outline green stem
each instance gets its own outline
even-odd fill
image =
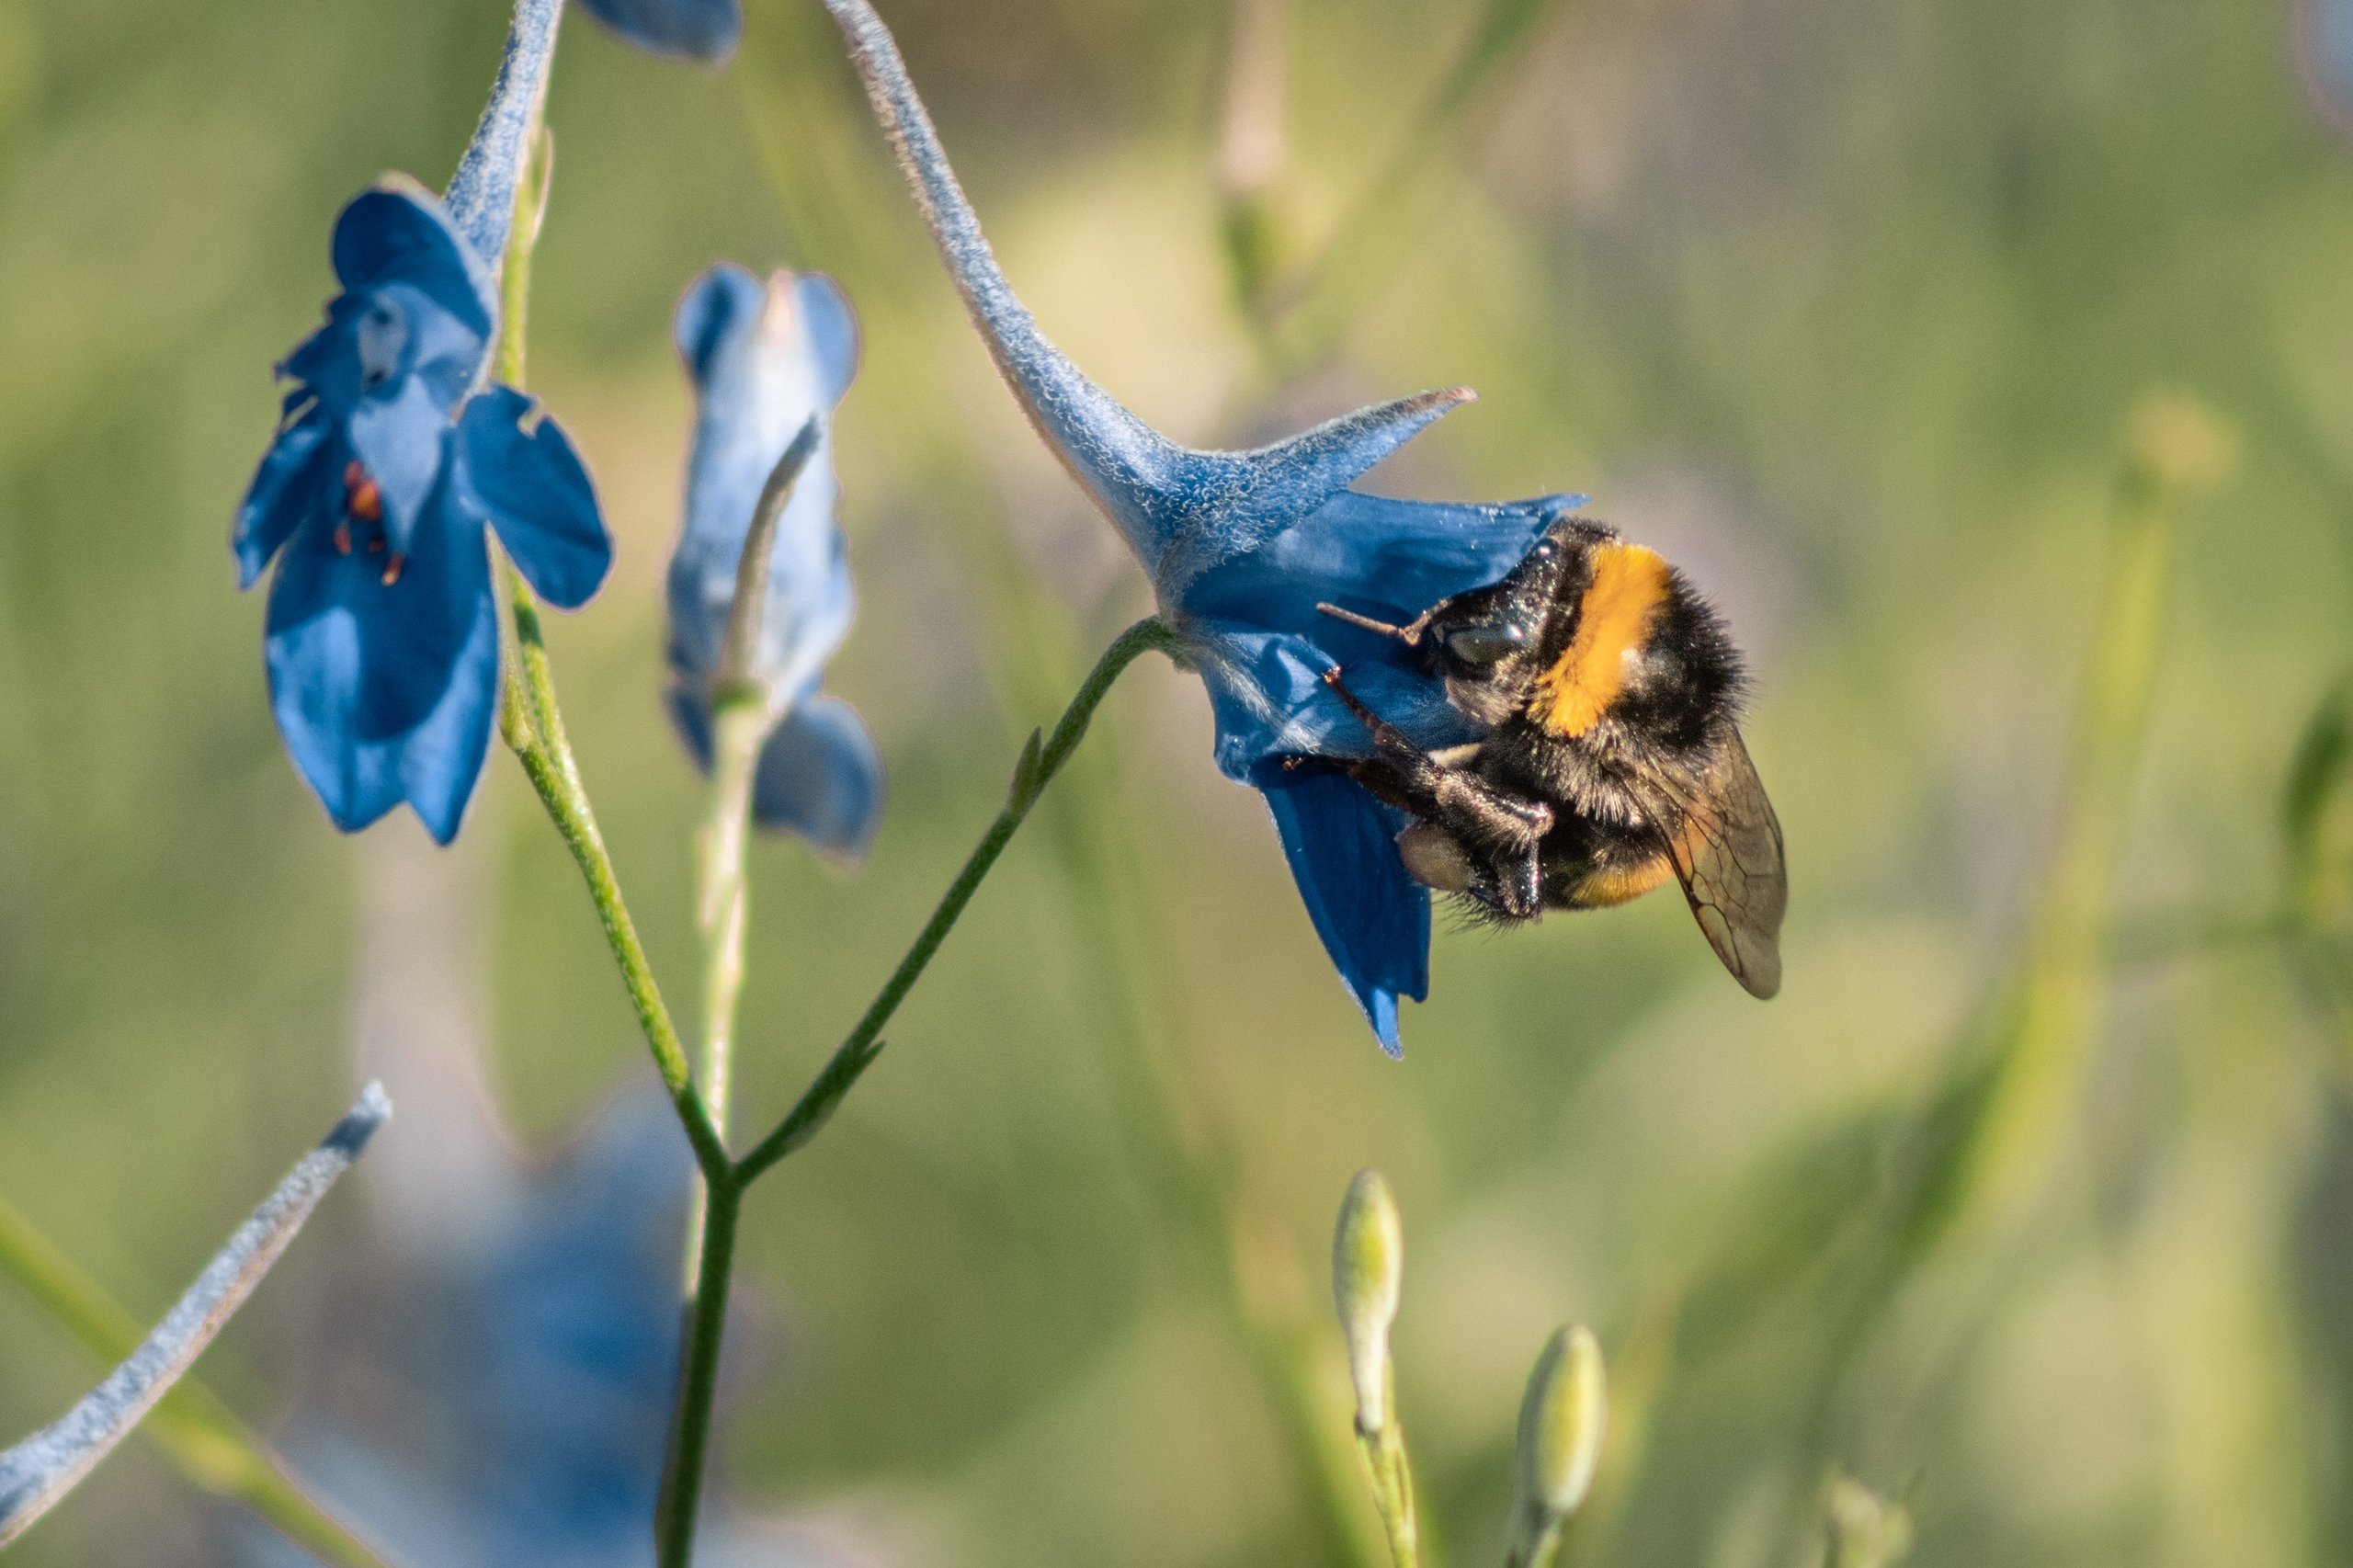
[[[1097,709],[1122,672],[1147,651],[1173,652],[1176,634],[1155,616],[1132,625],[1110,644],[1048,736],[1033,733],[1017,764],[1006,803],[885,984],[826,1065],[786,1118],[735,1165],[737,1177],[746,1186],[809,1139],[878,1051],[881,1033],[938,949],[1050,781],[1063,767],[1085,735]]]
[[[761,750],[778,718],[770,691],[757,670],[771,569],[780,521],[799,477],[817,450],[823,431],[813,415],[774,464],[754,510],[737,567],[735,588],[714,688],[711,814],[699,839],[697,872],[699,923],[704,945],[702,1096],[722,1143],[726,1139],[731,1095],[732,1044],[743,980],[746,907],[745,865],[754,788]]]
[[[536,603],[514,564],[502,559],[499,569],[517,633],[501,698],[500,728],[582,871],[640,1023],[701,1169],[706,1175],[727,1168],[728,1153],[706,1108],[694,1090],[684,1050],[634,928],[591,809],[562,720]],[[502,312],[495,362],[500,379],[519,390],[523,382],[526,324],[531,262],[547,200],[553,137],[540,127],[533,137],[534,153],[517,183],[517,211],[502,268]]]
[[[193,1485],[248,1508],[313,1556],[341,1568],[387,1568],[383,1559],[340,1524],[294,1482],[267,1444],[192,1375],[180,1379],[139,1426]],[[109,1367],[121,1363],[141,1344],[144,1331],[129,1314],[5,1199],[0,1199],[0,1273],[13,1279],[97,1359]]]
[[[1420,1568],[1418,1527],[1410,1465],[1399,1422],[1392,1415],[1377,1433],[1358,1432],[1358,1440],[1369,1472],[1377,1509],[1385,1530],[1394,1568]]]
[[[700,1098],[722,1147],[726,1141],[732,1095],[732,1051],[744,977],[746,912],[745,869],[753,789],[761,749],[769,727],[766,699],[747,694],[721,705],[713,717],[713,764],[710,813],[698,839],[698,920],[704,950]],[[689,1284],[697,1278],[708,1216],[708,1185],[698,1196],[698,1211],[690,1227],[686,1268]]]
[[[1097,709],[1124,669],[1147,651],[1175,647],[1174,634],[1155,617],[1138,623],[1113,642],[1043,743],[1034,733],[1019,761],[1005,807],[972,854],[905,956],[843,1043],[782,1121],[739,1163],[704,1167],[706,1192],[702,1233],[682,1354],[680,1382],[656,1528],[659,1568],[688,1568],[709,1450],[710,1421],[743,1194],[752,1182],[813,1136],[881,1050],[881,1031],[911,990],[1050,781],[1078,746]],[[739,824],[748,808],[748,772],[735,805],[714,804],[713,826],[732,808]],[[740,846],[735,855],[736,937],[740,943]],[[724,803],[731,786],[722,777],[713,792]],[[713,863],[710,868],[723,883],[726,869]]]
[[[1563,1531],[1565,1518],[1556,1516],[1552,1517],[1540,1528],[1523,1558],[1515,1558],[1508,1568],[1550,1568],[1557,1556]]]
[[[710,1436],[711,1418],[741,1209],[743,1180],[724,1173],[708,1176],[698,1274],[688,1312],[679,1385],[656,1522],[658,1568],[689,1568]]]
[[[715,1182],[730,1169],[727,1151],[691,1079],[687,1055],[621,895],[617,878],[557,719],[543,650],[539,645],[536,610],[527,587],[517,580],[510,583],[517,640],[527,650],[512,679],[526,688],[508,707],[545,712],[552,728],[552,743],[510,730],[506,737],[581,871],[661,1078],[673,1101],[705,1178]]]

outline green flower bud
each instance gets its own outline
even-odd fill
[[[1358,1401],[1358,1426],[1366,1435],[1380,1432],[1388,1423],[1389,1336],[1399,1305],[1403,1262],[1402,1221],[1391,1188],[1378,1171],[1368,1168],[1355,1176],[1341,1206],[1334,1243],[1334,1292],[1337,1314],[1347,1340],[1351,1377]]]
[[[1831,1481],[1824,1505],[1831,1548],[1830,1568],[1890,1568],[1908,1554],[1914,1542],[1914,1527],[1908,1511],[1900,1505],[1887,1501],[1853,1478],[1841,1475]]]
[[[1540,1353],[1527,1387],[1519,1422],[1517,1456],[1518,1489],[1533,1511],[1553,1521],[1575,1512],[1589,1493],[1599,1460],[1606,1427],[1607,1398],[1603,1359],[1597,1339],[1583,1325],[1557,1329]]]

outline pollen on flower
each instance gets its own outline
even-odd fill
[[[405,566],[405,556],[399,552],[392,552],[389,557],[381,579],[382,585],[391,586],[397,583]]]
[[[369,523],[380,523],[383,517],[381,489],[357,459],[347,463],[344,479],[347,494],[347,511],[351,517]],[[348,544],[341,547],[348,553]]]

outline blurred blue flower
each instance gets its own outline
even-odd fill
[[[830,418],[856,374],[858,348],[856,320],[840,290],[827,277],[778,273],[765,283],[739,266],[719,266],[700,276],[680,299],[674,335],[698,400],[698,418],[688,472],[683,529],[668,572],[670,708],[687,744],[704,769],[711,763],[711,705],[745,542],[765,483],[791,441],[813,416],[820,444],[802,469],[778,525],[752,676],[769,693],[770,734],[762,751],[755,785],[754,815],[764,825],[791,828],[826,852],[849,859],[864,855],[879,819],[884,787],[881,763],[867,728],[848,703],[817,694],[824,665],[848,632],[855,606],[844,537],[835,521],[837,485],[831,460]]]
[[[586,10],[628,41],[653,54],[719,64],[732,57],[741,39],[743,20],[740,0],[581,0]]]
[[[490,265],[506,244],[521,145],[554,40],[553,0],[523,0],[491,103],[445,204],[405,177],[390,176],[347,205],[335,226],[331,256],[341,290],[327,305],[326,321],[277,368],[296,383],[235,520],[232,543],[246,589],[277,560],[267,615],[266,661],[274,711],[287,749],[340,829],[356,832],[406,800],[438,842],[454,836],[487,749],[499,678],[497,618],[483,529],[492,526],[525,576],[551,604],[575,608],[597,589],[611,552],[590,479],[561,430],[519,392],[483,381],[498,313]]]
[[[552,1168],[529,1173],[506,1154],[489,1165],[461,1213],[441,1212],[433,1229],[411,1238],[399,1288],[375,1303],[381,1329],[341,1336],[327,1348],[335,1364],[369,1394],[357,1408],[394,1418],[373,1437],[314,1415],[297,1422],[286,1447],[303,1481],[399,1561],[444,1568],[633,1568],[651,1563],[654,1522],[679,1348],[678,1273],[694,1167],[665,1099],[650,1090],[620,1096]],[[749,1519],[714,1504],[699,1561],[753,1568],[841,1563],[849,1553],[809,1528]],[[287,1568],[309,1561],[280,1539],[247,1531],[244,1555],[259,1568]]]
[[[1583,498],[1559,495],[1499,506],[1460,506],[1380,499],[1349,485],[1440,415],[1472,397],[1464,388],[1435,392],[1352,414],[1272,446],[1244,453],[1185,449],[1158,435],[1092,381],[1045,338],[998,268],[887,29],[865,0],[829,0],[949,267],[1002,374],[1039,432],[1121,533],[1152,579],[1159,608],[1207,686],[1217,727],[1215,762],[1228,777],[1263,790],[1314,928],[1385,1050],[1398,1052],[1398,999],[1427,996],[1430,896],[1406,872],[1393,839],[1406,820],[1329,764],[1370,755],[1370,736],[1320,677],[1336,665],[1362,700],[1426,747],[1473,740],[1477,733],[1400,642],[1344,624],[1315,608],[1323,601],[1399,624],[1442,597],[1498,581],[1527,555],[1553,517]]]
[[[2315,107],[2340,132],[2353,132],[2353,0],[2297,0],[2294,9],[2296,55],[2303,83]]]

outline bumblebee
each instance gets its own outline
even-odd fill
[[[1720,617],[1665,560],[1590,518],[1563,515],[1512,574],[1492,585],[1442,600],[1399,627],[1326,603],[1324,613],[1404,643],[1444,682],[1449,702],[1485,729],[1483,740],[1443,751],[1425,751],[1357,699],[1337,668],[1324,677],[1371,734],[1375,756],[1346,766],[1370,792],[1415,818],[1396,841],[1409,874],[1428,887],[1459,895],[1476,916],[1510,924],[1538,918],[1544,910],[1602,907],[1627,902],[1676,877],[1710,945],[1750,994],[1767,999],[1780,986],[1778,938],[1787,900],[1781,831],[1736,727],[1745,680],[1741,660]]]

